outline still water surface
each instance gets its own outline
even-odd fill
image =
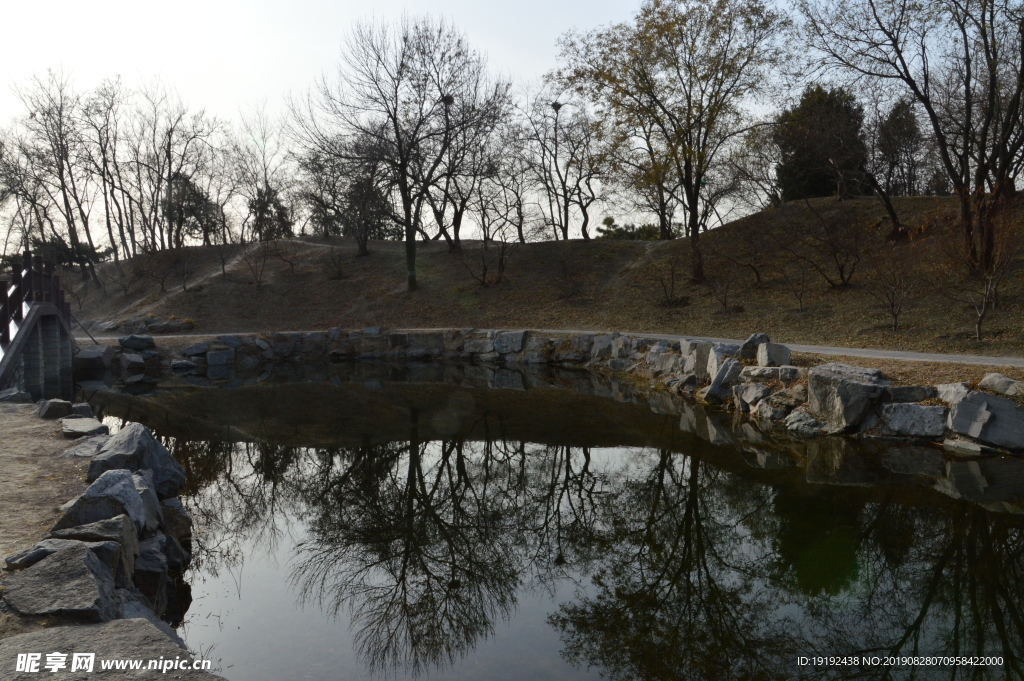
[[[829,454],[830,477],[814,473],[813,450],[736,441],[717,446],[680,428],[680,414],[658,413],[637,399],[615,401],[569,389],[499,390],[464,385],[376,382],[330,386],[285,386],[105,399],[107,417],[137,419],[155,429],[190,473],[186,503],[196,522],[195,557],[187,577],[195,598],[181,632],[192,649],[219,662],[222,674],[233,681],[322,680],[375,678],[516,679],[821,679],[842,678],[999,679],[1020,677],[1024,647],[1024,527],[1010,500],[986,505],[954,496],[960,468],[937,449],[845,448]],[[1001,667],[817,668],[797,665],[799,655],[990,655],[1004,658]]]

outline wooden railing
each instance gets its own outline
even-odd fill
[[[11,326],[19,327],[29,306],[34,303],[48,304],[53,306],[68,328],[71,324],[71,305],[66,301],[59,277],[55,275],[53,263],[45,260],[39,255],[33,256],[28,250],[20,258],[21,262],[13,268],[10,281],[0,280],[0,344],[6,345],[12,341]]]

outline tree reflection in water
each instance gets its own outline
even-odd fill
[[[413,410],[406,440],[336,448],[294,448],[262,444],[170,443],[197,482],[189,505],[203,531],[196,537],[198,569],[213,572],[243,559],[237,546],[258,542],[271,548],[289,524],[300,523],[306,532],[290,571],[302,599],[317,602],[333,614],[348,612],[360,655],[371,669],[428,672],[456,662],[513,616],[523,590],[554,590],[560,582],[575,580],[577,597],[561,604],[547,619],[561,637],[565,659],[614,679],[942,678],[947,679],[1022,678],[1024,563],[1022,524],[1013,516],[993,514],[965,502],[922,502],[893,488],[885,499],[842,487],[769,486],[723,470],[700,455],[651,449],[601,451],[504,441],[499,422],[489,423],[489,439],[420,441],[417,411]],[[870,668],[818,669],[795,666],[798,655],[1002,655],[1005,668]]]

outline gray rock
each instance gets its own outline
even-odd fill
[[[89,418],[94,418],[95,416],[91,405],[87,403],[76,403],[72,405],[73,414]]]
[[[118,341],[121,347],[127,349],[140,351],[155,348],[155,344],[154,340],[151,336],[143,335],[133,335],[127,337],[119,338]]]
[[[50,400],[41,400],[38,404],[36,411],[37,415],[44,419],[53,419],[62,418],[74,414],[73,403],[60,399],[52,399]]]
[[[328,338],[332,341],[336,341],[340,339],[343,333],[342,329],[337,327],[332,327],[327,331]]]
[[[157,617],[145,596],[137,588],[120,588],[116,590],[116,596],[118,600],[122,619],[141,619],[145,620],[157,628],[183,650],[187,650],[187,646],[175,630],[170,627],[166,622]]]
[[[738,355],[740,359],[753,360],[758,356],[758,350],[760,345],[771,343],[768,333],[754,333],[741,345]],[[785,363],[789,364],[787,359]]]
[[[522,351],[526,334],[526,331],[507,331],[496,334],[494,341],[494,350],[502,354],[515,353]]]
[[[741,372],[741,379],[751,381],[769,381],[780,380],[780,367],[774,366],[744,366]]]
[[[96,419],[80,417],[75,416],[62,419],[61,423],[63,436],[67,439],[105,435],[109,433],[109,428]]]
[[[657,376],[664,374],[680,374],[683,370],[683,356],[672,352],[660,352],[658,353],[648,353],[647,357],[647,361],[654,375]]]
[[[238,336],[228,335],[226,336],[217,336],[217,341],[232,349],[237,349],[242,347],[242,339]]]
[[[825,425],[809,413],[801,409],[792,411],[786,418],[784,422],[787,429],[791,434],[807,437],[821,435],[826,431]]]
[[[143,659],[165,659],[188,658],[187,652],[173,641],[163,630],[147,619],[137,617],[132,619],[121,619],[103,624],[76,626],[52,627],[0,640],[0,665],[7,681],[32,681],[42,674],[15,672],[17,656],[30,650],[43,653],[57,651],[68,653],[94,653],[96,661],[93,674],[78,672],[52,675],[71,681],[85,681],[95,676],[105,681],[137,681],[140,677],[138,671],[100,671],[99,659],[122,659],[128,655]],[[178,681],[223,681],[222,677],[207,672],[181,669],[166,675]],[[159,676],[159,672],[152,672],[140,678],[152,675]],[[45,672],[41,663],[40,670]]]
[[[187,374],[197,369],[197,363],[187,360],[174,360],[171,364],[171,371],[175,374]]]
[[[142,499],[146,517],[145,533],[155,532],[163,523],[162,508],[155,492],[151,470],[145,469],[133,473],[133,482]]]
[[[758,417],[771,420],[781,420],[791,413],[793,409],[806,401],[806,392],[803,385],[778,391],[761,400],[754,412]]]
[[[725,362],[729,358],[736,357],[739,353],[740,349],[740,345],[721,343],[716,343],[711,345],[708,354],[707,365],[707,376],[713,380]]]
[[[97,555],[98,558],[114,572],[119,567],[121,547],[118,543],[111,541],[84,542],[79,540],[48,538],[28,549],[5,556],[5,562],[8,570],[18,570],[25,569],[37,563],[48,556],[55,553],[61,549],[73,546],[83,546]]]
[[[771,394],[771,389],[765,385],[753,383],[747,383],[733,386],[733,392],[734,404],[738,410],[744,413],[750,412],[762,399]]]
[[[880,412],[881,421],[887,431],[894,434],[913,437],[938,437],[943,434],[946,408],[939,406],[928,406],[910,403],[889,403],[882,406]]]
[[[382,332],[382,327],[376,326],[372,327],[365,327],[360,330],[360,333],[366,336],[377,336]]]
[[[63,548],[26,569],[10,576],[4,584],[3,599],[18,614],[30,616],[58,616],[94,622],[106,622],[119,617],[113,573],[93,552],[80,543]]]
[[[94,345],[90,346],[82,346],[73,358],[73,369],[75,373],[84,372],[101,372],[107,369],[112,365],[115,354],[114,350],[111,346],[103,345]]]
[[[947,426],[956,433],[974,438],[982,442],[1010,449],[1024,449],[1024,406],[1006,398],[973,391],[951,408],[947,421]]]
[[[889,402],[900,403],[904,403],[919,402],[936,396],[936,389],[931,386],[886,386],[884,393],[884,400]]]
[[[169,571],[179,574],[183,572],[188,566],[191,559],[190,553],[184,549],[175,537],[165,534],[164,536],[163,552],[167,560]]]
[[[759,366],[764,367],[777,367],[789,365],[791,360],[791,353],[789,348],[784,345],[772,343],[763,343],[757,347],[756,358]]]
[[[6,402],[9,403],[30,403],[33,401],[30,393],[22,391],[18,387],[13,387],[0,391],[0,403]]]
[[[169,535],[175,537],[182,546],[189,550],[191,545],[193,526],[193,520],[179,499],[175,497],[161,501],[164,524],[164,532]]]
[[[121,558],[125,575],[130,577],[134,570],[135,557],[139,554],[139,546],[138,531],[135,523],[126,513],[111,518],[77,526],[51,531],[50,537],[58,539],[71,539],[86,542],[116,542],[122,547]]]
[[[209,344],[205,342],[200,342],[202,343],[195,344],[188,347],[183,351],[183,356],[190,357],[203,355],[209,351]],[[264,341],[258,341],[257,344],[258,344]],[[263,349],[269,349],[269,345],[267,347]]]
[[[142,373],[146,370],[145,359],[141,354],[125,352],[121,354],[119,359],[122,373],[128,375],[133,375]]]
[[[616,359],[625,359],[629,357],[633,348],[633,339],[628,336],[616,336],[612,338],[611,358]]]
[[[166,591],[169,581],[169,567],[166,555],[164,553],[165,535],[158,533],[152,537],[139,543],[139,554],[136,560],[133,575],[133,582],[136,586],[154,606],[154,611],[158,616],[163,615],[167,604],[167,595]]]
[[[1008,396],[1019,396],[1024,395],[1024,382],[1017,381],[999,373],[987,373],[979,383],[979,388]]]
[[[963,382],[957,383],[942,384],[935,386],[938,399],[942,400],[952,406],[959,402],[968,395],[970,389],[967,383]]]
[[[486,354],[494,352],[494,341],[486,338],[469,338],[471,339],[466,339],[463,345],[463,350],[465,353],[476,354]]]
[[[610,359],[613,354],[613,347],[614,337],[605,335],[599,335],[595,337],[591,350],[591,359],[600,360]]]
[[[736,360],[732,358],[726,358],[713,379],[711,385],[699,394],[707,402],[714,404],[720,404],[726,402],[731,396],[731,388],[739,377],[743,366]]]
[[[147,428],[138,423],[129,423],[111,438],[91,463],[87,479],[91,481],[96,479],[105,471],[113,469],[128,469],[132,471],[147,469],[153,471],[153,478],[156,492],[161,499],[178,496],[185,484],[185,471],[173,458],[164,446],[155,439]]]
[[[235,348],[229,348],[224,350],[211,350],[206,353],[206,361],[209,366],[219,366],[233,364],[235,356]]]
[[[53,527],[55,531],[110,519],[122,514],[128,515],[140,530],[146,526],[146,514],[142,498],[135,487],[132,475],[128,470],[106,470],[83,494],[74,501]]]
[[[90,458],[95,456],[111,437],[108,435],[97,435],[83,438],[72,447],[64,451],[61,456],[65,458]]]
[[[857,425],[882,394],[887,384],[878,369],[869,369],[833,363],[812,368],[808,372],[808,411],[836,430],[847,430]]]

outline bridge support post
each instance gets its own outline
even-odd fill
[[[60,323],[56,315],[48,315],[40,318],[39,325],[42,335],[42,353],[43,399],[51,399],[61,397],[62,393],[61,386],[61,375],[62,361]]]
[[[43,359],[43,333],[40,324],[35,324],[28,338],[22,353],[24,380],[24,390],[30,394],[33,400],[37,401],[44,398]]]
[[[73,363],[73,340],[72,336],[56,317],[55,318],[60,335],[60,362],[59,366],[60,382],[60,397],[73,402],[74,396]]]

